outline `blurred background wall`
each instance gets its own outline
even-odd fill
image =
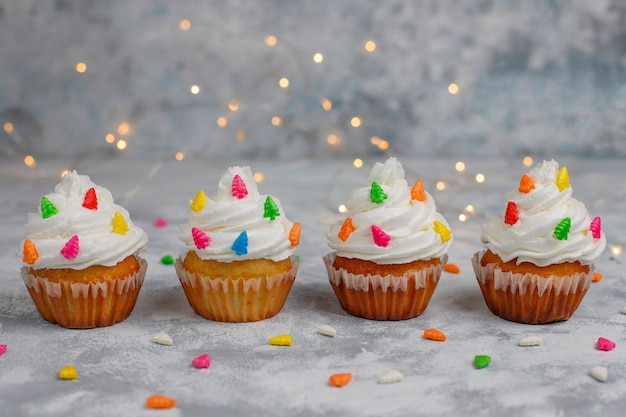
[[[491,0],[357,1],[263,0],[193,1],[0,0],[0,160],[32,155],[35,159],[118,152],[162,158],[196,155],[208,158],[239,157],[319,158],[359,154],[365,156],[392,151],[405,156],[448,156],[453,155],[550,157],[556,154],[608,157],[626,157],[626,2],[621,0],[523,1]]]

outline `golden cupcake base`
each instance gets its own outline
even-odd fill
[[[32,299],[42,318],[63,327],[81,329],[110,326],[127,318],[134,308],[146,273],[147,261],[132,255],[113,267],[94,266],[83,270],[45,269],[35,270],[29,267],[22,267],[21,274]]]

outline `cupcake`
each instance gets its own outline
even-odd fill
[[[298,264],[293,253],[299,243],[300,223],[292,224],[286,217],[280,202],[276,197],[260,195],[249,167],[229,167],[219,181],[217,193],[213,199],[208,199],[204,191],[199,191],[190,205],[188,222],[181,226],[180,239],[185,243],[187,251],[178,258],[175,264],[180,281],[192,309],[202,317],[212,320],[226,322],[244,322],[257,321],[272,317],[282,309],[296,276]]]
[[[420,179],[409,189],[401,164],[393,157],[383,163],[376,163],[370,173],[367,186],[354,190],[347,201],[348,217],[332,225],[327,236],[328,244],[334,251],[324,257],[330,283],[343,309],[351,315],[374,320],[402,320],[420,315],[427,307],[438,282],[443,267],[447,260],[447,251],[452,241],[450,228],[443,216],[437,212],[432,196],[424,190]]]
[[[473,266],[484,298],[491,312],[505,319],[521,323],[540,324],[566,320],[574,313],[589,288],[593,272],[593,260],[600,255],[607,243],[601,228],[600,217],[591,219],[583,203],[571,198],[572,192],[566,167],[560,167],[553,159],[539,164],[522,177],[518,188],[506,194],[507,203],[504,218],[495,218],[483,226],[481,240],[486,245],[486,250],[476,253],[473,258]]]
[[[147,265],[137,254],[145,249],[148,239],[143,230],[133,224],[126,210],[113,202],[112,194],[105,188],[95,185],[88,176],[79,174],[75,171],[66,174],[55,188],[54,192],[43,197],[36,213],[29,213],[25,227],[28,234],[22,245],[21,255],[23,263],[21,274],[36,307],[43,318],[66,328],[92,328],[112,325],[127,318],[133,309],[143,282]]]

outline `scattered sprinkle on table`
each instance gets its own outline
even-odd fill
[[[396,370],[390,370],[386,372],[379,378],[378,383],[381,384],[388,384],[392,383],[401,382],[404,378],[404,376],[400,371]]]
[[[604,366],[594,366],[589,369],[589,373],[592,377],[601,382],[603,382],[607,381],[608,377],[608,368]]]
[[[474,359],[474,364],[477,369],[481,369],[487,367],[490,363],[491,359],[490,356],[484,355],[476,355]]]
[[[164,332],[160,332],[153,334],[151,338],[151,342],[162,345],[172,346],[173,344],[173,340],[169,335]]]
[[[269,340],[269,344],[279,346],[292,346],[292,336],[289,334],[283,334],[285,335],[280,335],[272,337]]]
[[[154,223],[155,226],[158,227],[164,227],[168,225],[168,223],[166,219],[162,218],[157,218]]]
[[[168,265],[170,265],[174,263],[174,258],[170,255],[166,255],[161,258],[161,263]]]
[[[4,354],[7,350],[7,345],[5,344],[0,344],[0,355]]]
[[[616,344],[612,341],[608,339],[601,337],[600,337],[597,342],[597,346],[599,350],[608,351],[609,351],[615,348]]]
[[[603,276],[603,274],[601,273],[596,273],[598,272],[594,273],[593,272],[592,278],[592,282],[598,282],[602,280]]]
[[[146,406],[151,409],[167,409],[172,408],[176,406],[176,400],[170,397],[162,395],[154,394],[156,395],[149,396],[146,400]]]
[[[194,367],[200,369],[209,368],[211,360],[210,355],[206,354],[203,354],[193,359],[192,364]]]
[[[538,346],[542,344],[543,340],[541,336],[535,335],[528,335],[520,340],[519,345],[520,346],[528,347],[529,346]]]
[[[460,273],[460,269],[456,264],[450,263],[448,263],[444,265],[443,270],[446,272],[455,274],[459,274]]]
[[[78,374],[76,370],[73,366],[69,365],[67,365],[60,370],[58,374],[58,378],[62,380],[74,380],[78,378]]]
[[[423,337],[426,339],[437,341],[445,341],[446,339],[446,335],[442,332],[437,329],[434,328],[424,329]]]
[[[346,385],[350,382],[352,375],[351,373],[337,373],[339,374],[334,374],[329,377],[329,382],[331,386],[338,387],[342,387]]]
[[[331,337],[335,337],[337,333],[335,328],[329,325],[319,325],[321,326],[317,327],[317,332],[323,335]]]

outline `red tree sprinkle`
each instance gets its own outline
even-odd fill
[[[372,234],[374,241],[377,246],[384,247],[388,246],[389,243],[391,239],[391,237],[382,230],[379,226],[374,225],[373,224],[371,228],[372,230]]]
[[[508,202],[506,210],[505,217],[504,221],[506,224],[513,225],[519,220],[519,217],[516,204],[513,202]]]
[[[94,188],[92,187],[86,192],[82,206],[88,209],[93,210],[97,210],[98,203],[96,193]]]

